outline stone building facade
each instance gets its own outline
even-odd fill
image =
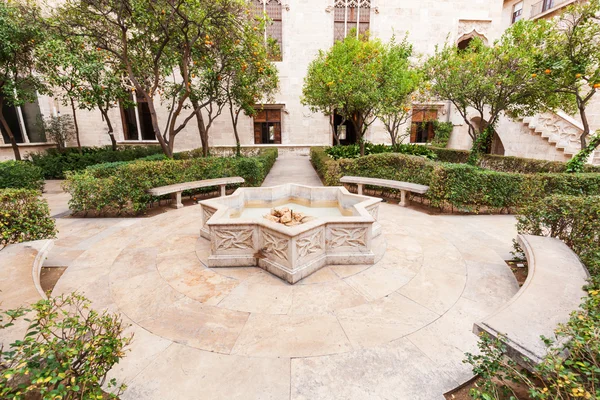
[[[403,37],[406,33],[419,57],[425,57],[447,41],[457,43],[477,35],[490,44],[510,25],[517,0],[421,0],[250,0],[256,9],[266,10],[275,22],[267,33],[281,42],[281,61],[276,62],[280,75],[280,87],[272,104],[265,105],[266,111],[256,118],[240,117],[239,129],[242,146],[278,146],[281,150],[307,153],[311,146],[333,144],[328,117],[312,112],[301,104],[303,80],[309,64],[321,49],[326,49],[358,25],[360,31],[369,30],[372,36],[388,41],[393,35]],[[509,155],[558,160],[568,159],[570,155],[532,128],[533,121],[512,121],[506,118],[500,124],[494,148],[499,152]],[[152,132],[144,134],[144,105],[139,105],[137,110],[124,111],[116,107],[110,111],[117,139],[121,144],[141,144],[152,143]],[[446,101],[417,107],[443,121],[452,121],[455,126],[448,147],[466,149],[472,144],[462,119]],[[111,144],[99,112],[82,110],[78,112],[82,146],[97,146]],[[228,113],[224,112],[211,129],[210,144],[217,147],[233,146],[235,141]],[[197,127],[193,119],[176,139],[176,151],[198,148],[201,144]],[[59,112],[68,114],[71,110],[51,98],[40,95],[38,101],[19,121],[36,111],[46,116]],[[390,139],[382,125],[377,122],[369,128],[366,138],[370,142],[389,143]],[[39,143],[23,143],[22,152],[37,151],[49,146]],[[9,144],[0,144],[0,159],[12,158],[12,152]],[[527,18],[532,6],[529,0],[523,0],[522,17]],[[164,123],[168,113],[165,106],[158,110],[160,120]],[[565,126],[576,132],[577,120],[570,118]],[[595,115],[594,125],[600,125],[600,115]],[[543,15],[554,11],[545,9]],[[410,129],[410,122],[402,130]]]

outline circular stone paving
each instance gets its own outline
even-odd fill
[[[383,203],[379,214],[384,233],[373,242],[378,261],[375,265],[327,266],[293,286],[258,268],[233,268],[211,269],[206,266],[210,243],[199,235],[201,216],[200,206],[187,207],[151,218],[126,220],[99,237],[72,263],[56,286],[53,295],[79,290],[92,300],[94,307],[121,313],[135,338],[129,354],[110,374],[129,386],[122,399],[443,399],[442,394],[469,378],[469,367],[462,364],[465,351],[475,351],[477,338],[472,332],[473,323],[482,319],[511,298],[519,287],[503,259],[508,257],[515,234],[512,216],[435,216]]]

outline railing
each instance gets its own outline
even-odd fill
[[[569,2],[571,0],[542,0],[532,5],[531,18],[533,18],[551,9],[556,8],[562,4]]]

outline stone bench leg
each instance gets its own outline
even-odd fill
[[[171,194],[172,202],[171,206],[176,209],[183,208],[182,199],[182,192],[176,192]]]
[[[400,206],[404,207],[408,205],[409,204],[409,200],[407,196],[407,194],[408,192],[404,190],[401,190],[401,200],[399,204]]]
[[[362,195],[363,193],[363,184],[357,184],[357,191],[358,195]]]
[[[220,193],[221,197],[226,196],[226,185],[220,185]]]

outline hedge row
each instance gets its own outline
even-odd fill
[[[57,234],[54,221],[49,215],[49,210],[47,202],[40,196],[40,192],[36,190],[22,189],[0,189],[0,245],[3,246],[14,243],[54,238]]]
[[[528,173],[561,173],[566,172],[566,163],[557,161],[551,161],[508,156],[492,155],[483,155],[479,161],[479,167],[501,172]],[[469,151],[434,147],[427,147],[437,155],[437,160],[442,162],[457,163],[466,163],[470,153]],[[584,172],[600,172],[600,166],[585,165]]]
[[[140,161],[122,164],[104,164],[76,173],[67,173],[67,179],[63,185],[65,189],[72,197],[69,203],[70,209],[76,213],[93,211],[100,214],[113,213],[127,213],[138,214],[156,199],[145,192],[151,188],[173,184],[208,179],[237,176],[244,177],[247,186],[260,186],[276,160],[278,155],[277,149],[269,149],[260,152],[257,157],[200,158],[184,160],[167,160],[151,162]]]
[[[600,195],[600,174],[594,173],[579,174],[555,173],[525,174],[500,172],[483,169],[467,165],[436,162],[413,156],[398,154],[379,154],[367,156],[357,159],[346,159],[335,161],[328,157],[322,149],[315,148],[311,150],[311,161],[327,186],[339,185],[339,179],[345,175],[390,179],[427,185],[431,188],[425,196],[432,206],[443,208],[451,206],[463,211],[475,212],[485,209],[489,211],[511,211],[531,204],[550,195],[558,194],[579,196],[586,195]]]
[[[154,155],[158,155],[162,154],[162,149],[158,146],[143,146],[123,147],[114,152],[109,145],[108,147],[84,147],[81,154],[77,148],[68,148],[61,152],[56,149],[50,149],[43,153],[31,154],[27,157],[33,164],[41,168],[46,179],[64,179],[66,171],[80,171],[89,166],[103,163],[125,161],[130,161]]]
[[[11,188],[19,188],[43,191],[44,183],[43,174],[41,168],[35,166],[30,163],[22,161],[7,161],[5,162],[0,162],[0,189]]]
[[[600,281],[600,220],[600,196],[589,196],[585,197],[556,195],[549,197],[522,209],[518,221],[517,228],[520,233],[542,236],[549,236],[557,238],[566,243],[581,259],[588,269],[591,275]]]

